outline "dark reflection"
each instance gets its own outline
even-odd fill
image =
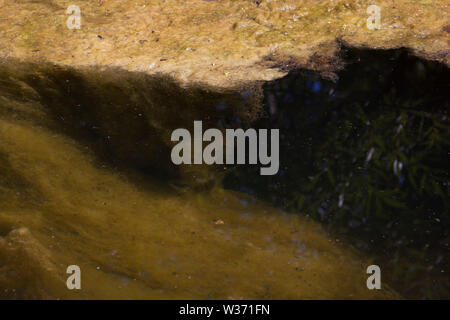
[[[448,114],[450,85],[450,70],[443,65],[418,59],[402,50],[381,51],[347,50],[345,54],[346,66],[336,83],[322,79],[318,74],[304,71],[294,73],[265,87],[265,117],[256,123],[255,128],[280,128],[280,171],[275,177],[259,176],[257,166],[237,166],[230,171],[224,181],[226,187],[242,191],[267,200],[293,213],[303,214],[321,222],[356,246],[374,256],[376,262],[381,266],[383,277],[406,297],[425,298],[450,298],[449,267],[449,182],[448,167],[450,135]]]

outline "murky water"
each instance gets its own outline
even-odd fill
[[[409,66],[395,53],[369,55],[353,51],[350,64],[337,83],[323,80],[316,74],[299,73],[267,85],[263,94],[268,117],[257,120],[261,112],[257,103],[260,92],[252,88],[236,91],[218,91],[213,88],[182,87],[169,78],[157,76],[147,77],[118,69],[89,69],[76,71],[48,65],[21,64],[16,61],[6,61],[0,68],[0,298],[144,298],[157,299],[188,298],[215,299],[266,298],[279,299],[318,298],[397,298],[401,296],[392,289],[411,294],[391,273],[404,273],[410,256],[399,256],[400,272],[386,264],[386,280],[381,291],[366,289],[366,268],[375,261],[384,269],[386,257],[372,241],[382,225],[397,212],[405,216],[412,206],[400,195],[390,202],[404,204],[406,208],[376,211],[377,205],[367,205],[369,212],[362,211],[360,203],[366,203],[368,186],[379,192],[397,190],[404,170],[409,169],[416,150],[394,159],[391,155],[404,146],[394,141],[395,150],[390,147],[385,164],[379,148],[393,136],[386,128],[396,121],[395,131],[400,127],[434,131],[437,139],[428,149],[434,160],[429,165],[433,179],[445,196],[434,189],[417,199],[412,218],[431,208],[430,219],[439,219],[438,231],[419,243],[431,241],[434,256],[433,269],[445,271],[423,279],[423,273],[409,273],[420,288],[413,293],[423,297],[422,288],[437,279],[447,281],[448,219],[446,153],[441,150],[441,140],[448,141],[446,113],[448,109],[448,69],[413,59]],[[276,177],[260,177],[256,167],[174,166],[170,160],[170,132],[177,127],[192,128],[193,120],[203,120],[206,127],[274,127],[280,129],[281,170]],[[66,287],[66,267],[75,264],[82,269],[82,290],[69,291]],[[437,124],[408,118],[410,106],[405,104],[406,96],[418,102],[426,91],[425,102],[415,105],[414,112],[426,112],[427,117],[436,118]],[[393,245],[404,235],[408,241],[418,241],[424,234],[416,230],[411,236],[398,229],[385,232],[385,242]],[[382,186],[349,178],[363,176],[365,169],[372,182],[378,173],[390,176]],[[380,128],[370,124],[363,130],[356,111],[362,108],[372,114],[363,123],[381,121]],[[369,162],[379,161],[384,169],[363,167],[372,147],[376,148]],[[403,113],[393,107],[399,103],[407,110],[405,117],[397,120]],[[372,137],[371,143],[362,143],[358,135]],[[429,224],[419,219],[416,228],[429,228]],[[426,266],[428,257],[416,259],[419,266]],[[430,294],[444,297],[445,288]],[[392,160],[398,160],[395,173],[392,168]],[[408,79],[416,81],[411,92]],[[371,220],[372,214],[379,215],[380,220]]]
[[[265,104],[266,116],[254,125],[264,128],[281,128],[281,173],[271,178],[257,176],[255,168],[236,167],[224,182],[228,187],[255,195],[293,213],[312,217],[347,239],[352,245],[374,257],[376,262],[385,270],[384,275],[404,296],[415,298],[448,298],[450,293],[449,271],[449,180],[448,163],[450,130],[448,114],[450,103],[450,71],[443,65],[418,59],[402,50],[378,51],[348,49],[345,54],[346,66],[335,83],[311,72],[295,72],[287,77],[269,84],[265,88]]]

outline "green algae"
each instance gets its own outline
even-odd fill
[[[369,31],[366,26],[367,8],[374,3],[368,0],[348,1],[339,0],[263,1],[258,5],[248,0],[222,1],[173,0],[163,1],[109,1],[100,7],[96,1],[81,2],[64,0],[18,2],[5,0],[0,15],[0,50],[1,56],[34,61],[42,57],[51,62],[73,66],[118,66],[130,71],[168,74],[185,83],[199,82],[220,87],[231,87],[247,82],[276,79],[285,75],[285,71],[264,63],[265,57],[272,56],[284,60],[288,57],[306,68],[317,69],[310,61],[318,53],[328,60],[336,60],[342,41],[350,46],[374,48],[391,48],[406,47],[425,58],[449,63],[449,48],[450,34],[446,31],[450,9],[447,1],[377,1],[381,9],[381,29]],[[80,30],[68,30],[65,25],[68,16],[64,9],[73,4],[81,6],[82,25]],[[335,71],[340,65],[329,64],[326,71]]]
[[[224,190],[217,186],[205,194],[182,186],[211,188],[224,172],[211,168],[173,167],[168,160],[169,132],[175,127],[187,127],[195,119],[204,119],[212,127],[220,120],[238,117],[245,123],[254,120],[260,113],[261,86],[263,82],[282,77],[292,68],[313,69],[332,79],[342,66],[339,56],[340,45],[383,48],[405,47],[425,58],[449,63],[448,3],[444,1],[378,1],[382,11],[382,29],[371,31],[364,27],[370,1],[262,1],[258,7],[253,1],[109,1],[100,7],[96,1],[75,1],[82,9],[82,29],[67,30],[65,10],[73,0],[21,1],[4,0],[0,8],[0,54],[2,58],[0,89],[0,296],[4,298],[386,298],[399,298],[387,285],[380,293],[367,290],[365,269],[371,262],[323,231],[318,224],[305,218],[293,217],[243,194]],[[67,291],[65,267],[72,264],[81,265],[83,291]],[[226,113],[211,118],[218,103],[227,105]],[[251,91],[250,100],[242,99],[242,91]],[[214,224],[217,218],[225,221],[223,226]]]
[[[386,284],[383,291],[367,290],[365,269],[372,263],[349,247],[337,242],[316,223],[304,218],[291,216],[249,196],[217,187],[207,192],[173,189],[165,179],[156,180],[154,175],[135,168],[133,157],[117,162],[120,152],[102,156],[100,145],[109,141],[85,133],[89,128],[77,126],[76,115],[79,111],[87,121],[95,119],[97,125],[119,130],[115,122],[126,124],[129,139],[118,144],[126,144],[134,139],[133,128],[139,128],[140,118],[136,116],[133,103],[122,105],[121,95],[126,95],[131,102],[140,83],[128,73],[116,75],[121,81],[115,82],[112,76],[104,77],[101,72],[86,73],[45,65],[36,66],[4,63],[2,67],[0,128],[0,290],[1,298],[36,298],[43,299],[104,298],[171,299],[180,298],[223,299],[378,298],[399,298]],[[149,118],[170,121],[177,117],[177,109],[170,107],[170,98],[164,102],[153,96],[137,107]],[[66,288],[66,267],[79,264],[82,274],[82,291],[71,291]],[[197,93],[204,100],[205,94],[193,88],[181,90],[169,80],[167,84],[173,96],[186,96],[195,101]],[[87,103],[78,94],[77,83],[90,84],[83,87],[94,102],[84,111],[77,105]],[[190,112],[203,112],[203,116],[213,115],[206,102]],[[144,108],[155,102],[165,112],[160,115]],[[215,103],[228,96],[224,93],[207,92]],[[102,102],[89,95],[97,90],[97,95],[113,98]],[[138,78],[149,89],[153,79]],[[191,120],[187,109],[183,119],[182,126]],[[157,78],[158,90],[164,87],[162,78]],[[141,153],[139,149],[130,149],[129,153]],[[223,225],[216,224],[217,219],[223,220]],[[161,159],[155,152],[152,159]]]

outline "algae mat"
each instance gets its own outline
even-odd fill
[[[96,1],[24,1],[2,0],[0,4],[1,107],[0,120],[0,298],[149,298],[160,299],[183,298],[221,299],[298,298],[399,298],[386,284],[381,291],[369,291],[366,286],[368,260],[306,218],[288,215],[248,196],[216,187],[207,192],[176,188],[147,174],[104,160],[110,154],[134,168],[145,163],[164,164],[163,155],[153,151],[168,149],[168,131],[207,115],[223,99],[233,106],[230,116],[239,115],[250,121],[258,114],[260,87],[264,82],[280,78],[293,68],[313,69],[332,79],[343,64],[339,57],[340,44],[377,48],[407,47],[419,56],[449,64],[449,1],[377,1],[381,11],[381,29],[369,31],[366,26],[367,10],[372,1],[199,1],[122,1],[108,0],[101,5]],[[66,287],[66,267],[75,264],[82,269],[82,291],[69,291]],[[81,29],[69,30],[66,25],[69,5],[78,5],[81,11]],[[243,102],[239,95],[249,88],[253,101]],[[95,143],[89,140],[86,127],[97,132]],[[98,120],[93,123],[83,123],[85,115]],[[76,118],[71,111],[83,109],[81,118]],[[108,152],[104,152],[100,145],[108,145]]]
[[[54,0],[27,1],[2,0],[0,11],[0,56],[36,61],[43,59],[55,63],[74,66],[89,65],[122,67],[126,70],[168,74],[187,83],[198,82],[210,84],[220,87],[231,87],[247,81],[272,80],[285,75],[287,69],[299,66],[322,71],[326,74],[339,68],[339,43],[372,48],[409,48],[422,57],[450,64],[450,3],[445,0],[383,0],[374,2],[369,0],[264,0],[260,1],[240,0],[225,1],[177,0],[132,0],[126,1],[108,0],[101,5],[96,1]],[[66,25],[69,15],[65,12],[70,5],[77,5],[80,10],[81,24],[79,29],[69,29]],[[372,30],[367,28],[368,7],[374,4],[380,7],[380,28]]]
[[[85,80],[107,97],[113,97],[117,104],[110,104],[110,99],[86,101],[78,94],[66,94],[77,92],[73,70],[62,72],[60,68],[12,63],[0,65],[0,250],[0,298],[24,298],[54,299],[87,298],[185,299],[334,298],[398,298],[384,283],[383,290],[368,290],[366,286],[366,269],[371,263],[341,241],[324,232],[318,224],[305,218],[289,215],[241,193],[223,190],[220,186],[201,192],[188,188],[171,187],[168,181],[154,179],[154,175],[135,170],[136,160],[133,156],[122,166],[102,156],[98,144],[110,144],[118,135],[109,137],[108,127],[117,128],[116,124],[122,123],[130,135],[123,133],[119,145],[130,146],[126,153],[141,154],[141,148],[132,142],[141,139],[139,135],[143,117],[157,122],[152,128],[180,115],[170,100],[182,101],[181,95],[195,99],[194,90],[186,92],[170,87],[171,97],[164,103],[156,96],[146,102],[147,109],[135,104],[121,104],[127,94],[131,102],[135,91],[129,89],[130,74],[121,75],[123,85],[97,82],[103,73],[88,73]],[[81,269],[81,290],[68,290],[66,286],[66,267],[77,264]],[[99,140],[90,140],[80,134],[93,115],[101,117],[98,131],[106,130]],[[73,120],[67,111],[81,104],[91,109],[80,121]],[[208,114],[185,112],[185,121]],[[142,83],[132,82],[136,88],[154,83],[147,79]],[[153,154],[153,160],[161,159],[159,153],[150,151],[145,156]],[[159,100],[160,109],[149,108]],[[159,118],[155,117],[159,110],[165,110]],[[223,96],[211,92],[220,101]],[[157,135],[165,136],[162,129]],[[170,181],[178,181],[176,175]],[[120,156],[120,149],[114,154]]]
[[[71,139],[25,122],[1,119],[0,124],[0,168],[1,172],[0,217],[0,297],[7,298],[148,298],[160,299],[183,298],[222,298],[377,298],[396,297],[387,289],[375,292],[367,289],[365,270],[370,263],[361,259],[326,235],[316,223],[281,213],[260,202],[241,194],[218,189],[206,195],[188,193],[181,196],[154,182],[138,187],[117,172],[98,166],[86,150]],[[67,265],[78,264],[82,271],[82,290],[68,291],[65,282]],[[217,224],[214,219],[222,219],[225,224]]]

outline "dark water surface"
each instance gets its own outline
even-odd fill
[[[391,283],[408,298],[450,298],[449,257],[450,226],[449,213],[449,142],[450,70],[444,65],[419,59],[402,50],[381,51],[348,49],[344,55],[346,65],[336,82],[325,80],[315,73],[306,71],[293,72],[284,78],[266,85],[264,91],[265,117],[254,124],[260,128],[280,128],[280,173],[272,177],[260,177],[255,167],[236,167],[225,179],[225,186],[257,196],[293,213],[312,217],[338,234],[346,237],[352,245],[373,255]]]
[[[335,83],[309,71],[296,71],[263,87],[264,108],[262,117],[254,87],[224,90],[194,85],[184,87],[164,75],[148,76],[115,68],[81,70],[51,65],[4,61],[0,66],[0,298],[22,298],[253,299],[287,299],[422,298],[449,298],[449,186],[448,182],[450,73],[446,66],[412,57],[404,50],[374,51],[347,49],[345,57],[346,64]],[[260,166],[174,166],[170,160],[171,132],[178,127],[192,129],[194,120],[202,120],[205,128],[276,128],[280,130],[280,170],[276,176],[260,176]],[[82,271],[82,291],[69,291],[65,286],[67,265],[78,264]],[[366,267],[378,263],[382,272],[383,290],[367,290]]]

